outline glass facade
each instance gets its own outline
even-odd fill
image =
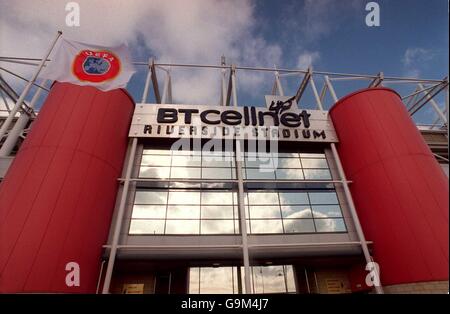
[[[193,267],[189,269],[189,294],[234,294],[241,293],[244,285],[244,272],[243,267]],[[252,293],[264,294],[265,293],[296,293],[296,289],[294,271],[292,265],[272,265],[268,266],[250,266],[250,284]]]
[[[244,197],[248,234],[283,234],[329,232],[347,232],[337,196],[333,188],[301,189],[289,186],[290,182],[331,181],[331,174],[324,153],[270,153],[258,154],[245,152],[243,172],[244,182],[252,182],[253,186],[246,189]],[[240,234],[237,190],[230,185],[226,190],[223,186],[213,184],[203,188],[136,188],[129,234],[154,235],[160,234],[173,235],[179,234],[198,235],[221,234]],[[139,170],[140,178],[153,180],[164,179],[175,182],[179,180],[199,180],[207,182],[236,182],[235,156],[233,152],[176,151],[153,149],[144,149]],[[288,185],[279,189],[264,187],[264,182],[282,182],[286,180]],[[261,181],[261,186],[253,184]]]
[[[212,179],[229,180],[236,179],[236,173],[234,159],[234,152],[212,152],[190,151],[176,151],[152,149],[144,149],[140,167],[139,178],[162,179]],[[243,174],[244,179],[253,180],[331,180],[331,174],[324,154],[310,153],[254,153],[248,152],[244,153]]]

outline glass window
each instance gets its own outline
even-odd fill
[[[283,219],[284,229],[286,233],[311,233],[315,232],[314,226],[313,219]]]
[[[220,219],[220,218],[225,219],[223,218],[233,219],[233,206],[227,205],[219,205],[213,206],[207,205],[209,206],[202,205],[201,210],[201,219],[205,218]]]
[[[251,156],[246,156],[245,159],[245,167],[250,168],[258,168],[262,167],[267,168],[274,168],[273,165],[273,161],[271,156],[269,155],[253,155]]]
[[[221,167],[230,168],[231,166],[231,160],[207,160],[203,159],[202,162],[202,167]]]
[[[276,173],[276,177],[277,179],[286,180],[290,179],[291,180],[303,180],[304,178],[303,173],[301,169],[278,169],[274,172]]]
[[[228,192],[202,192],[201,200],[202,206],[203,204],[210,205],[233,205],[233,202],[232,193]]]
[[[235,233],[234,228],[234,221],[232,220],[202,220],[201,223],[201,234],[233,234]]]
[[[327,169],[303,169],[304,175],[306,180],[325,180],[332,179],[330,171]]]
[[[166,214],[166,206],[164,205],[134,205],[133,207],[132,214],[132,218],[155,218],[164,219]]]
[[[311,210],[309,205],[293,205],[289,206],[281,206],[281,209],[283,218],[312,218],[312,215]]]
[[[325,158],[325,154],[323,153],[300,153],[300,157],[303,158]]]
[[[335,192],[310,192],[308,193],[310,200],[311,204],[338,204],[338,201],[337,196]]]
[[[275,158],[273,162],[274,162],[274,168],[301,168],[300,159],[298,158]]]
[[[346,229],[345,224],[343,219],[336,218],[334,219],[330,219],[326,218],[328,219],[314,219],[317,232],[342,232],[346,231]]]
[[[196,267],[191,267],[193,268],[189,268],[189,294],[199,294],[200,292],[200,268]]]
[[[298,158],[299,156],[299,154],[297,153],[282,153],[278,152],[280,153],[273,153],[274,157],[278,157],[285,158],[283,157],[294,158]]]
[[[155,155],[171,155],[171,151],[167,149],[143,149],[143,153],[144,155],[148,154]]]
[[[339,217],[342,217],[341,209],[339,205],[316,205],[311,207],[315,218]]]
[[[167,202],[167,192],[165,191],[136,191],[135,196],[135,204],[166,204]]]
[[[282,205],[299,204],[309,204],[307,194],[302,192],[292,191],[294,192],[280,192],[279,194],[280,198],[280,202]]]
[[[169,156],[165,155],[144,155],[142,156],[141,165],[146,166],[170,166],[171,164],[171,159]]]
[[[279,206],[250,206],[249,211],[250,209],[250,217],[251,219],[258,218],[279,218],[281,217],[280,210]]]
[[[205,294],[231,294],[235,291],[235,285],[237,288],[237,281],[233,271],[233,267],[220,267],[216,268],[210,267],[201,267],[200,270],[200,293]]]
[[[249,192],[248,195],[249,204],[252,205],[269,205],[274,204],[278,205],[279,204],[278,199],[278,194],[273,192]]]
[[[172,166],[177,166],[196,167],[200,167],[201,165],[201,160],[199,156],[195,156],[185,155],[186,156],[180,155],[182,156],[173,156],[172,159]]]
[[[200,217],[200,206],[177,205],[169,205],[167,209],[167,218],[170,219],[176,218],[181,219],[199,219]]]
[[[199,220],[166,220],[166,234],[199,234]]]
[[[140,169],[139,173],[139,177],[144,178],[161,178],[161,179],[165,178],[169,178],[170,167],[155,167],[141,166]]]
[[[200,202],[200,192],[178,192],[170,191],[169,194],[169,199],[168,203],[171,204],[189,204],[193,205],[201,203]]]
[[[230,167],[234,159],[234,158],[231,154],[213,153],[203,153],[202,158],[202,166],[205,167]]]
[[[254,293],[262,294],[265,293],[278,293],[295,292],[295,280],[293,274],[292,265],[285,266],[281,265],[280,266],[276,266],[254,266],[251,268],[252,276],[252,288]],[[291,268],[289,272],[286,269]]]
[[[193,179],[200,178],[201,168],[192,168],[176,167],[172,167],[171,170],[171,178],[186,179]]]
[[[247,179],[263,180],[270,179],[275,179],[275,174],[274,169],[248,169],[250,168],[246,169]]]
[[[173,155],[184,155],[199,156],[201,155],[201,151],[195,150],[189,150],[185,149],[187,150],[173,150],[171,151]]]
[[[302,164],[303,168],[328,168],[328,164],[326,159],[304,159],[306,158],[302,159]]]
[[[203,168],[202,171],[202,178],[207,179],[221,179],[225,180],[228,179],[232,179],[232,175],[231,168]]]
[[[251,233],[255,234],[276,233],[283,233],[283,229],[281,219],[265,219],[253,220],[254,219],[250,220],[251,228]]]
[[[132,219],[130,225],[129,234],[163,234],[164,232],[164,225],[165,221],[163,220],[140,220]]]

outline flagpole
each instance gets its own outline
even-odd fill
[[[20,115],[20,116],[16,122],[13,127],[8,133],[7,137],[0,148],[0,157],[6,157],[10,155],[16,144],[19,138],[25,127],[30,119],[30,115],[24,113]],[[43,89],[38,88],[29,104],[29,109],[34,109],[35,105],[39,98]],[[46,79],[40,84],[43,86],[47,85],[52,80]]]
[[[25,98],[36,80],[38,76],[54,47],[59,38],[62,34],[62,31],[58,31],[56,36],[46,54],[43,59],[42,58],[39,64],[37,70],[33,76],[28,82],[21,94],[15,105],[12,109],[9,115],[2,125],[0,129],[0,141],[4,137],[10,126],[15,116],[21,107]]]

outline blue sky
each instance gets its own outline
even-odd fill
[[[388,76],[417,76],[423,78],[441,79],[448,74],[448,9],[446,0],[386,0],[376,1],[380,7],[380,27],[368,27],[365,23],[365,4],[371,1],[362,0],[246,1],[167,1],[158,0],[110,1],[79,1],[81,13],[81,26],[68,28],[65,24],[64,1],[51,0],[38,4],[32,0],[0,1],[0,55],[13,55],[28,57],[41,57],[56,30],[61,28],[67,38],[104,45],[110,45],[128,42],[135,60],[144,61],[150,56],[163,61],[195,63],[218,63],[222,54],[227,57],[227,61],[241,65],[288,68],[304,68],[311,63],[315,70],[323,71],[372,74],[382,71]],[[197,71],[173,69],[174,98],[177,102],[198,103],[217,103],[219,94],[219,71]],[[273,82],[273,74],[244,73],[240,71],[238,75],[239,104],[263,105],[264,95],[270,92]],[[129,84],[128,89],[137,102],[141,99],[146,69],[141,66]],[[337,83],[336,88],[339,96],[367,84]],[[283,81],[286,94],[294,94],[301,77],[294,77]],[[307,107],[313,103],[310,90],[305,95],[301,105]],[[432,112],[425,110],[416,116],[418,120],[428,121]],[[18,67],[16,72],[30,76],[31,72],[23,67]],[[391,86],[406,94],[413,91],[403,87]],[[162,91],[163,73],[159,72]],[[321,86],[322,82],[318,78],[317,85]],[[154,101],[151,93],[148,101]],[[436,99],[443,105],[443,99]],[[3,65],[11,69],[10,64]]]

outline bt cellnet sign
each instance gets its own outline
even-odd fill
[[[271,106],[267,108],[257,107],[226,107],[218,106],[159,104],[137,104],[135,110],[129,135],[130,137],[187,138],[231,138],[254,139],[262,140],[266,139],[286,141],[302,141],[337,142],[336,134],[327,113],[317,110],[307,110],[291,109],[280,104]]]

